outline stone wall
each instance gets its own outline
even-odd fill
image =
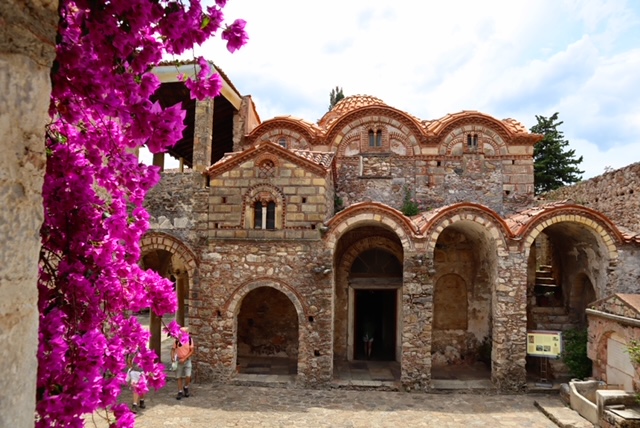
[[[0,379],[0,388],[3,392],[0,402],[0,426],[7,427],[11,426],[20,427],[33,426],[37,364],[36,358],[38,321],[37,290],[38,255],[40,246],[39,231],[43,218],[41,190],[45,168],[44,127],[48,120],[49,95],[51,90],[49,74],[54,57],[54,43],[58,17],[56,0],[5,0],[0,3],[0,82],[2,94],[0,100],[0,145],[3,155],[0,159],[0,203],[3,207],[0,219],[0,297],[0,344],[0,360],[4,362],[3,375]]]
[[[333,214],[333,192],[329,190],[333,184],[330,175],[323,177],[302,168],[290,161],[283,160],[277,166],[278,176],[269,176],[271,171],[263,170],[258,161],[247,160],[236,169],[222,173],[210,179],[209,208],[209,238],[225,238],[316,239],[320,236],[316,227]],[[261,220],[255,218],[254,205],[255,201],[275,202],[274,230],[267,230],[259,226]]]
[[[338,158],[337,193],[343,199],[345,206],[364,201],[380,201],[399,209],[402,205],[405,194],[405,186],[416,200],[421,211],[424,211],[460,202],[472,201],[489,207],[504,217],[533,202],[532,193],[522,192],[529,184],[532,165],[520,160],[485,159],[481,154],[466,154],[459,158],[446,159],[441,161],[429,161],[412,157],[403,157],[390,153],[388,154],[365,154],[361,156]]]
[[[206,225],[207,208],[198,205],[198,201],[202,200],[206,202],[207,189],[200,186],[202,180],[200,174],[191,170],[181,173],[174,171],[166,171],[162,173],[162,178],[158,185],[149,191],[145,200],[145,207],[150,214],[150,229],[154,231],[163,231],[192,244],[196,243],[198,239],[197,228],[200,223]]]
[[[571,200],[575,203],[580,204],[601,212],[609,217],[616,225],[626,228],[635,233],[640,233],[640,163],[635,163],[620,169],[606,173],[574,185],[561,188],[543,195],[546,200]]]
[[[249,333],[238,329],[248,328],[248,321],[241,317],[240,325],[236,325],[238,314],[244,309],[257,312],[248,299],[249,306],[245,306],[244,297],[257,288],[263,286],[271,287],[285,294],[295,308],[298,321],[297,351],[299,355],[297,381],[302,384],[321,384],[330,380],[332,373],[332,327],[331,305],[333,289],[331,276],[318,271],[317,267],[332,265],[319,241],[303,242],[272,241],[261,242],[235,240],[214,242],[202,257],[200,268],[200,290],[198,296],[192,296],[190,325],[199,339],[198,367],[200,380],[226,380],[235,369],[236,332],[245,339]],[[289,331],[280,334],[287,343],[281,344],[283,349],[294,352],[295,347]]]

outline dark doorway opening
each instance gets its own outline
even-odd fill
[[[364,289],[355,291],[354,344],[354,359],[359,360],[368,359],[382,361],[395,361],[396,335],[396,302],[397,290],[379,290]],[[372,329],[373,341],[370,356],[367,356],[364,339],[365,333],[367,329]]]

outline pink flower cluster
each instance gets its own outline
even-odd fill
[[[135,361],[145,372],[146,382],[138,386],[141,391],[164,386],[164,370],[155,353],[148,349],[149,334],[131,314],[147,308],[159,315],[175,311],[176,297],[171,283],[154,272],[141,269],[138,264],[141,255],[140,240],[148,229],[148,215],[142,205],[147,191],[159,181],[158,168],[142,165],[131,151],[145,144],[153,153],[165,151],[182,137],[184,113],[179,106],[164,108],[150,100],[160,83],[150,71],[166,53],[181,53],[215,34],[223,25],[222,0],[203,11],[199,0],[61,0],[56,61],[52,70],[51,119],[46,135],[47,167],[43,189],[44,221],[41,231],[42,246],[39,280],[39,332],[36,427],[84,427],[83,415],[103,409],[111,427],[132,427],[135,421],[126,405],[117,403],[125,379],[126,357],[134,354]],[[220,91],[221,83],[217,75],[211,75],[207,62],[200,61],[202,74],[188,84],[197,97],[212,97]],[[233,24],[224,30],[225,39],[235,50],[247,40],[243,25]]]

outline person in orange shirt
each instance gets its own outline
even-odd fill
[[[183,326],[180,330],[182,335],[180,340],[176,339],[172,348],[171,355],[172,361],[178,361],[176,372],[178,387],[178,393],[175,399],[179,400],[183,397],[190,397],[189,388],[191,380],[192,368],[191,356],[194,354],[194,347],[192,339],[188,334],[188,328]]]

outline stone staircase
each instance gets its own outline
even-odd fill
[[[553,276],[552,267],[548,265],[541,265],[536,272],[536,275],[534,289],[534,293],[536,297],[536,306],[541,307],[563,307],[562,292],[561,287],[557,285]]]

